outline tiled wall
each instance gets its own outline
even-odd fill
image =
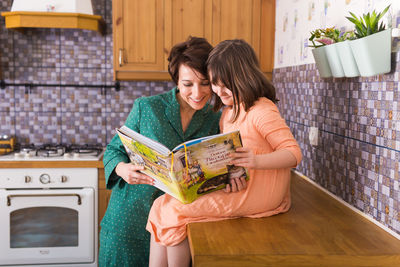
[[[173,82],[156,82],[140,81],[138,82],[122,82],[120,91],[116,93],[115,89],[108,89],[102,94],[101,85],[97,88],[50,86],[52,87],[34,87],[30,90],[24,86],[9,86],[0,91],[0,134],[15,135],[22,144],[33,143],[37,144],[50,143],[87,143],[91,144],[98,143],[106,145],[115,133],[114,129],[123,124],[136,98],[145,95],[157,94],[173,87]],[[5,29],[4,17],[0,17],[0,64],[5,82],[13,84],[30,83],[45,84],[113,85],[111,0],[92,0],[94,14],[102,16],[107,25],[107,32],[104,36],[94,31],[71,29],[27,29],[23,32]],[[0,12],[11,10],[12,0],[0,0]]]
[[[400,194],[399,185],[400,171],[399,167],[400,157],[400,95],[399,91],[400,53],[392,53],[393,58],[392,73],[366,78],[358,78],[324,79],[320,78],[314,64],[295,66],[275,69],[273,75],[273,81],[277,89],[280,100],[279,104],[280,110],[286,119],[302,149],[304,158],[297,170],[339,197],[396,232],[400,234]],[[315,147],[310,145],[308,135],[310,126],[319,127],[319,145]]]

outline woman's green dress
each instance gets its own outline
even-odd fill
[[[116,266],[120,267],[135,266],[148,266],[150,238],[150,234],[145,229],[149,211],[154,200],[164,193],[151,185],[129,185],[121,177],[117,176],[114,170],[119,161],[128,162],[130,161],[117,134],[107,146],[103,161],[105,168],[106,185],[112,192],[106,213],[101,223],[99,261],[99,266],[103,267]],[[163,144],[171,149],[185,141],[209,135],[219,133],[219,125],[220,113],[214,113],[210,106],[206,105],[202,110],[196,111],[186,131],[182,130],[179,106],[176,98],[177,88],[166,93],[137,99],[125,123],[130,128],[142,134]]]

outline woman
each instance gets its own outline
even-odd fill
[[[212,93],[210,84],[207,79],[206,60],[213,47],[203,38],[189,37],[188,40],[173,47],[168,59],[169,63],[168,70],[177,87],[164,94],[136,99],[133,107],[125,123],[130,128],[165,145],[170,149],[185,141],[218,133],[220,113],[214,113],[208,103]],[[106,213],[101,223],[99,262],[99,266],[148,266],[150,235],[145,228],[149,211],[154,200],[164,193],[152,186],[153,180],[148,176],[141,173],[144,167],[132,165],[117,134],[108,145],[104,155],[105,176],[107,188],[113,190]]]

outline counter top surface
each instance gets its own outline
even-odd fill
[[[215,222],[195,223],[188,224],[188,234],[194,266],[227,266],[231,267],[236,266],[325,266],[329,267],[354,266],[400,266],[400,241],[373,223],[297,175],[293,175],[291,183],[292,193],[292,207],[288,212],[270,217],[253,219],[249,218],[240,218]]]
[[[3,168],[104,168],[102,160],[103,158],[104,151],[97,155],[87,154],[81,154],[65,153],[59,156],[58,155],[54,156],[48,157],[41,155],[38,156],[37,153],[24,153],[26,154],[15,152],[4,155],[0,155],[0,169]]]

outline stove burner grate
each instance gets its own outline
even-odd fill
[[[39,146],[36,151],[36,156],[49,157],[56,157],[63,156],[66,150],[66,146],[61,144],[46,144]]]
[[[96,156],[100,154],[103,150],[103,148],[101,144],[87,144],[83,145],[71,144],[73,145],[68,146],[66,152],[80,154],[92,154]]]
[[[103,151],[103,146],[100,144],[88,144],[80,145],[78,144],[48,143],[43,145],[25,144],[18,144],[18,146],[14,153],[16,157],[30,158],[39,157],[59,157],[68,158],[89,157],[98,157]]]

